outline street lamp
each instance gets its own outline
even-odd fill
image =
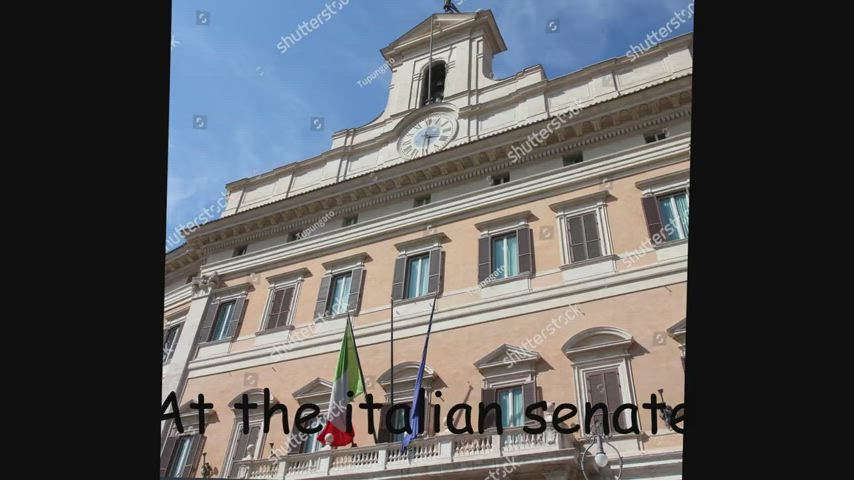
[[[604,449],[604,444],[607,444],[616,454],[619,460],[619,470],[614,478],[620,480],[623,469],[623,459],[618,449],[606,440],[602,428],[601,422],[596,422],[592,436],[594,440],[585,450],[582,455],[579,465],[585,480],[590,480],[584,468],[584,459],[592,448],[596,445],[596,452],[593,456],[594,462],[599,469],[608,468],[610,460]]]
[[[212,467],[206,460],[206,452],[203,452],[203,457],[202,474],[202,478],[211,478],[212,472]]]

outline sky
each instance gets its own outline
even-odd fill
[[[363,125],[377,117],[386,104],[390,75],[388,71],[368,84],[365,79],[384,64],[379,50],[431,15],[442,12],[443,0],[350,0],[319,27],[285,50],[277,47],[283,38],[295,32],[301,23],[317,16],[331,0],[173,0],[171,49],[166,251],[179,246],[177,229],[190,222],[201,223],[224,204],[225,184],[317,155],[329,149],[333,132]],[[644,44],[650,32],[662,28],[694,0],[455,0],[462,13],[491,8],[508,49],[494,58],[493,70],[496,79],[506,78],[531,65],[542,64],[549,79],[561,76],[607,59],[625,55],[632,45]],[[672,35],[693,31],[693,19],[686,19]],[[314,118],[322,118],[321,130],[312,124]]]

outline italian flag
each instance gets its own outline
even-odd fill
[[[348,318],[338,359],[327,416],[326,424],[318,436],[319,441],[324,445],[330,445],[336,447],[344,446],[352,443],[354,432],[348,433],[346,423],[346,408],[349,402],[365,392],[364,380],[356,346],[349,318]],[[333,438],[330,443],[325,442],[327,434],[331,434]],[[346,394],[351,390],[354,394],[352,398]]]

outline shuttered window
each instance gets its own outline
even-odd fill
[[[407,256],[403,255],[399,256],[395,262],[392,289],[392,299],[396,301],[437,294],[441,290],[442,267],[442,250],[438,247],[430,250],[426,253]]]
[[[526,226],[509,232],[490,236],[484,236],[479,239],[478,258],[478,282],[493,281],[533,272],[533,253],[532,230]]]
[[[205,436],[196,434],[196,435],[171,436],[167,438],[161,456],[160,477],[192,478],[200,459],[205,442]]]
[[[650,196],[642,198],[642,205],[650,238],[654,243],[658,244],[668,241],[683,240],[689,237],[689,195],[687,190],[658,196]]]
[[[619,374],[617,368],[604,371],[592,372],[586,374],[588,401],[593,406],[599,403],[603,403],[607,406],[610,423],[614,412],[622,403],[622,395]],[[603,413],[598,410],[594,415],[591,427],[602,421]],[[613,429],[613,424],[609,426]]]
[[[322,280],[316,303],[315,314],[316,319],[352,312],[357,312],[360,306],[362,289],[364,284],[365,274],[365,268],[359,267],[349,271],[325,276]]]
[[[566,220],[570,257],[572,263],[584,261],[602,256],[602,247],[598,216],[597,212],[593,212],[585,214],[569,217]]]
[[[295,287],[289,286],[290,287],[279,288],[275,289],[272,294],[266,322],[265,325],[265,330],[271,330],[283,327],[288,325],[294,295]]]

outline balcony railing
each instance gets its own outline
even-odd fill
[[[452,471],[455,467],[469,469],[477,462],[478,468],[489,468],[487,460],[503,462],[505,456],[514,458],[574,448],[570,437],[559,434],[550,428],[540,434],[525,433],[521,427],[505,429],[502,435],[488,433],[468,435],[444,434],[414,441],[405,452],[400,453],[400,443],[388,443],[365,447],[324,450],[308,454],[288,455],[275,459],[236,462],[235,466],[238,478],[255,479],[303,479],[327,477],[340,477],[353,474],[375,473],[374,478],[386,477],[397,478],[396,470],[442,465]]]

